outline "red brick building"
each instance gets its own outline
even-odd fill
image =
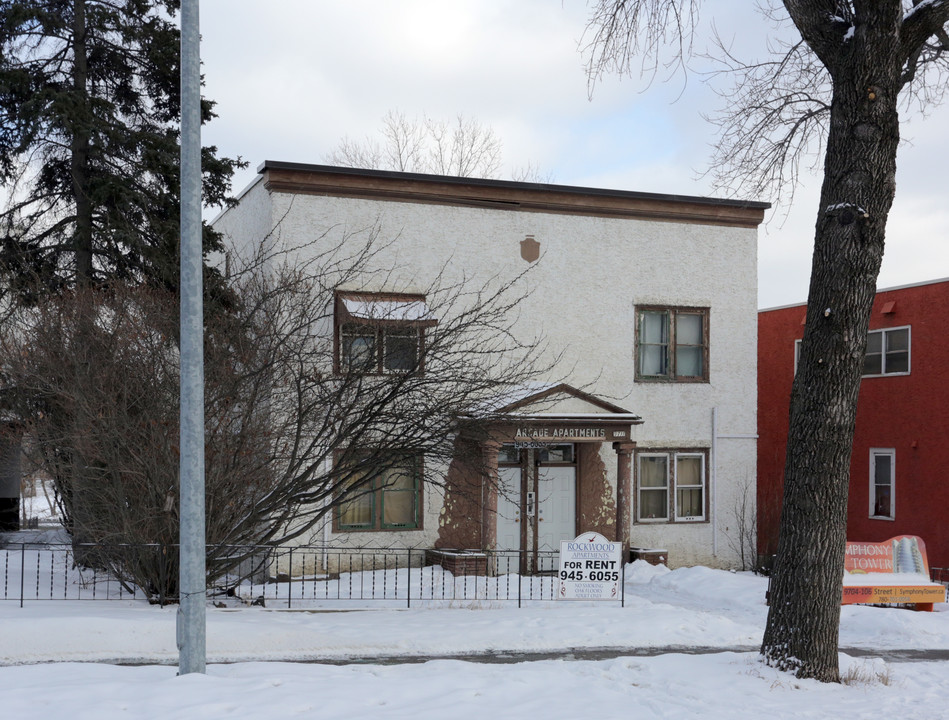
[[[949,278],[878,291],[870,319],[867,353],[859,398],[852,460],[847,533],[848,540],[878,542],[903,534],[920,536],[925,542],[931,567],[949,567],[949,327],[946,316],[949,305]],[[777,548],[790,396],[799,342],[803,336],[806,304],[759,311],[758,322],[758,544],[761,555],[773,555]]]

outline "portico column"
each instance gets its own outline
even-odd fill
[[[501,444],[496,441],[490,440],[481,443],[483,477],[482,482],[482,515],[481,520],[482,534],[482,550],[492,550],[497,548],[497,515],[498,493],[498,456]]]
[[[624,544],[624,548],[628,545],[630,528],[631,468],[631,457],[636,446],[635,442],[615,442],[613,447],[617,454],[617,488],[616,511],[616,534],[615,541]]]

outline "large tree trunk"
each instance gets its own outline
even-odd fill
[[[779,547],[771,585],[769,614],[761,651],[767,663],[821,681],[840,681],[837,654],[846,533],[850,462],[856,411],[870,312],[883,253],[886,220],[895,191],[896,156],[899,134],[897,103],[900,63],[896,60],[897,36],[888,17],[877,27],[867,23],[839,51],[838,63],[828,62],[834,81],[834,93],[814,251],[805,332],[792,393]]]

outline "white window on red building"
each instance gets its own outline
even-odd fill
[[[870,448],[870,493],[869,514],[871,518],[886,519],[895,519],[895,449]]]

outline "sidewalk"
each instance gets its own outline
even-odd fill
[[[347,612],[283,611],[257,607],[207,609],[207,657],[209,662],[281,661],[304,662],[340,662],[355,659],[480,657],[496,655],[553,657],[572,652],[604,652],[613,656],[670,651],[758,651],[767,615],[764,599],[767,578],[700,567],[671,570],[638,562],[627,567],[626,604],[561,601],[545,607],[493,607],[488,603],[445,609],[364,610]],[[0,664],[97,661],[139,664],[177,662],[175,607],[154,607],[143,601],[85,601],[53,600],[28,602],[22,609],[16,602],[0,603]],[[870,654],[949,651],[949,613],[943,603],[935,612],[915,612],[893,608],[846,606],[841,609],[840,647]]]
[[[580,717],[726,720],[897,716],[932,718],[945,716],[945,689],[949,684],[949,613],[943,605],[934,612],[851,606],[841,609],[841,685],[804,681],[764,665],[757,654],[767,613],[764,578],[699,567],[672,570],[637,563],[627,568],[626,607],[564,602],[537,608],[494,607],[333,612],[280,611],[258,607],[207,610],[207,674],[176,677],[175,608],[122,601],[33,601],[21,609],[17,603],[0,603],[0,665],[0,704],[6,716],[27,720],[66,716],[100,720],[172,718],[227,719],[258,716],[319,717],[323,720],[415,720],[535,717],[557,720]]]

